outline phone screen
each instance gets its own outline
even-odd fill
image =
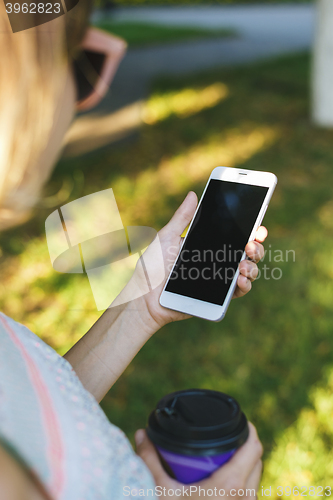
[[[268,187],[257,186],[211,179],[182,249],[166,287],[166,291],[222,306],[224,302],[252,231],[255,223],[268,191]]]

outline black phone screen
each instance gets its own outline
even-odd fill
[[[165,290],[174,293],[218,305],[222,305],[224,302],[255,223],[268,191],[267,187],[257,186],[211,179],[194,220]]]

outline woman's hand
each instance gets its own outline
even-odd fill
[[[65,356],[76,372],[86,389],[91,392],[98,401],[102,399],[141,348],[158,329],[170,322],[185,319],[190,316],[162,307],[158,302],[166,280],[179,251],[182,240],[181,235],[193,217],[197,204],[197,196],[191,191],[170,221],[158,234],[158,241],[151,244],[144,253],[144,262],[149,278],[164,275],[163,281],[154,289],[146,294],[147,280],[144,265],[138,265],[131,279],[109,308],[80,340]],[[251,288],[251,282],[256,278],[258,271],[256,264],[264,255],[264,249],[260,242],[264,241],[267,235],[266,229],[262,227],[258,230],[256,241],[250,242],[246,248],[247,254],[253,261],[243,261],[240,265],[240,274],[234,296],[239,297],[246,294]],[[139,298],[132,300],[133,292],[144,291]],[[160,247],[162,248],[163,262],[160,256]]]
[[[168,224],[161,229],[158,234],[160,244],[162,249],[165,270],[165,278],[161,284],[143,297],[150,316],[153,319],[155,331],[170,322],[182,320],[191,317],[185,314],[162,307],[159,303],[159,299],[167,278],[169,274],[182,244],[182,234],[194,216],[198,201],[195,192],[189,192],[183,203],[178,209]],[[256,278],[258,274],[258,268],[256,264],[264,257],[264,248],[262,244],[267,236],[267,231],[265,227],[260,227],[257,232],[255,241],[248,243],[245,249],[250,260],[245,260],[241,262],[239,267],[240,273],[237,283],[237,287],[234,294],[234,298],[241,297],[248,293],[251,289],[252,283]],[[144,260],[151,263],[152,268],[148,270],[148,274],[154,273],[153,264],[155,259],[152,251],[152,255]],[[152,250],[149,248],[145,251],[149,253]],[[140,278],[146,280],[145,275]]]
[[[262,464],[261,460],[263,449],[257,435],[255,427],[250,423],[249,425],[250,431],[248,439],[244,445],[238,450],[228,463],[219,469],[208,478],[196,483],[188,485],[184,485],[173,479],[164,471],[155,448],[147,436],[145,431],[141,429],[136,433],[135,438],[137,449],[137,453],[144,461],[152,474],[156,484],[164,494],[162,497],[171,498],[178,489],[176,497],[182,498],[183,486],[191,496],[192,500],[196,500],[205,496],[202,491],[212,490],[215,493],[209,498],[218,499],[225,497],[231,497],[236,500],[255,500],[259,486],[262,470]],[[199,497],[199,487],[202,489]],[[169,495],[167,490],[171,490]]]

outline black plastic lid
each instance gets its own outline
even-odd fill
[[[160,400],[156,408],[149,416],[147,431],[149,437],[155,445],[177,453],[189,455],[214,455],[238,448],[246,441],[249,432],[246,418],[235,399],[223,393],[209,390],[192,389],[169,394]]]

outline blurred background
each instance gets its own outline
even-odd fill
[[[45,239],[45,220],[52,211],[70,201],[107,188],[113,188],[124,225],[144,225],[160,230],[191,188],[200,196],[212,168],[222,165],[274,172],[280,180],[264,222],[270,232],[265,246],[274,258],[276,250],[294,250],[296,258],[262,262],[271,269],[281,267],[282,279],[258,279],[249,295],[232,303],[224,321],[216,324],[197,319],[166,326],[152,338],[101,403],[109,418],[132,438],[135,430],[146,425],[147,416],[161,396],[176,390],[194,387],[220,390],[234,396],[257,427],[265,448],[263,486],[276,486],[332,486],[333,476],[333,264],[333,56],[330,48],[333,41],[333,19],[332,0],[305,3],[232,1],[208,2],[171,0],[160,6],[156,0],[100,0],[93,14],[92,23],[126,39],[130,47],[106,98],[96,109],[78,116],[67,136],[65,150],[31,222],[2,234],[0,241],[0,304],[2,311],[28,326],[61,354],[65,353],[99,317],[86,275],[59,274],[52,269]]]

